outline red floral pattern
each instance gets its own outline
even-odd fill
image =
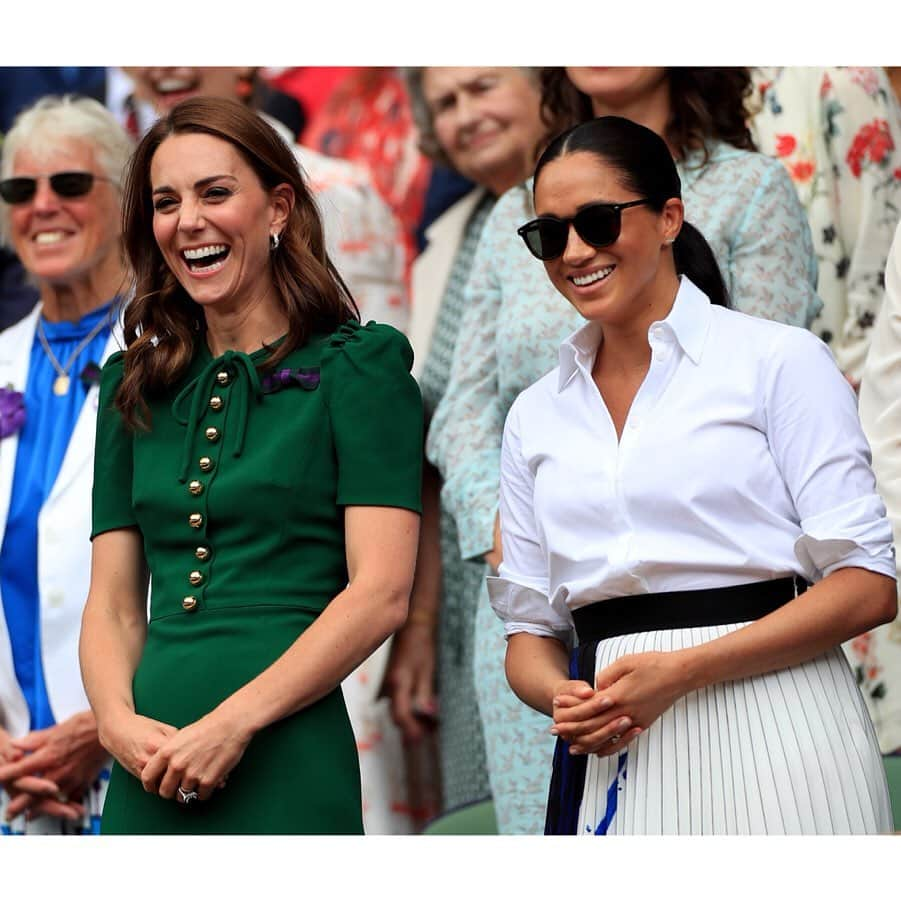
[[[880,164],[884,162],[889,152],[893,150],[895,146],[886,119],[876,119],[861,127],[855,136],[846,157],[846,161],[855,177],[860,177],[867,158],[873,163]]]
[[[792,164],[789,168],[790,173],[794,181],[799,182],[806,182],[810,180],[814,174],[816,170],[815,164],[811,161],[802,159]]]
[[[776,154],[779,158],[788,156],[795,151],[797,144],[797,140],[793,134],[776,134],[776,146],[775,150]]]

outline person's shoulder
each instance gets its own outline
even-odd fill
[[[714,332],[714,340],[733,359],[745,356],[767,365],[776,364],[780,359],[821,357],[824,353],[831,359],[831,352],[826,344],[808,329],[772,320],[716,305],[711,305],[711,315]]]
[[[708,147],[709,158],[706,165],[724,179],[743,180],[750,177],[757,178],[766,175],[772,176],[786,173],[783,165],[780,161],[760,152],[736,147],[727,143],[719,141],[711,143]]]
[[[407,338],[393,326],[373,321],[363,324],[354,319],[341,325],[328,336],[322,354],[322,367],[349,365],[355,368],[378,366],[389,368],[401,367],[409,371],[412,365],[413,353]]]
[[[31,337],[35,332],[37,321],[37,312],[33,310],[18,321],[0,331],[0,346],[5,350],[18,348],[22,341],[31,341]]]
[[[100,371],[100,382],[101,392],[104,394],[115,391],[123,379],[124,375],[125,357],[125,351],[119,350],[111,354],[103,364]]]
[[[523,423],[527,428],[530,424],[543,429],[547,412],[556,406],[556,398],[560,391],[560,366],[558,365],[519,393],[511,406],[507,419],[518,422],[518,431],[522,431]]]
[[[517,233],[517,228],[534,217],[530,179],[529,181],[515,185],[500,196],[488,215],[478,244],[494,253],[502,252],[506,254],[509,245],[519,245],[525,250]]]

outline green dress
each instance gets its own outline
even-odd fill
[[[122,354],[114,355],[103,369],[95,462],[93,534],[127,526],[140,529],[151,574],[150,619],[145,647],[133,681],[135,712],[180,728],[199,719],[279,657],[347,583],[343,507],[358,505],[394,506],[420,511],[422,416],[420,393],[409,372],[413,354],[405,338],[388,325],[349,323],[330,335],[318,335],[286,357],[277,373],[260,376],[255,367],[267,354],[228,352],[214,360],[202,341],[183,381],[166,396],[151,403],[151,431],[129,432],[111,404],[123,373]],[[362,833],[359,767],[354,740],[339,686],[321,700],[257,733],[223,788],[206,802],[185,806],[144,792],[139,781],[118,765],[114,767],[103,813],[103,833]]]

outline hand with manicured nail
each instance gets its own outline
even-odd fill
[[[601,757],[616,753],[646,729],[679,698],[692,688],[686,666],[687,657],[679,652],[649,652],[624,656],[597,673],[595,689],[590,697],[584,695],[574,704],[571,699],[561,697],[561,703],[555,707],[555,727],[560,735],[570,742],[573,753],[598,753]]]

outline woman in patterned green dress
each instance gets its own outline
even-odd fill
[[[427,417],[435,410],[446,388],[463,310],[463,290],[483,225],[498,196],[531,173],[536,149],[545,131],[539,113],[537,73],[530,69],[473,67],[450,68],[436,67],[407,70],[408,83],[422,150],[439,163],[454,169],[477,185],[428,229],[429,245],[414,265],[410,338],[417,356],[414,372],[419,380]],[[427,466],[424,479],[424,515],[416,578],[408,623],[395,639],[386,679],[394,715],[408,742],[422,740],[428,721],[438,714],[443,806],[446,811],[490,796],[480,719],[476,707],[472,667],[476,602],[485,574],[485,565],[461,559],[455,521],[439,503],[440,482],[435,469]],[[436,659],[440,714],[433,694]]]
[[[358,761],[339,682],[405,620],[418,534],[422,436],[421,399],[409,369],[413,357],[406,339],[389,326],[359,324],[347,290],[325,253],[318,213],[290,150],[266,123],[234,101],[196,97],[177,106],[150,130],[135,153],[126,190],[125,242],[136,276],[136,298],[126,311],[126,349],[103,369],[95,462],[92,577],[81,639],[82,670],[103,743],[116,759],[104,810],[105,833],[360,833],[362,826]],[[152,581],[149,625],[145,619],[148,575]]]

